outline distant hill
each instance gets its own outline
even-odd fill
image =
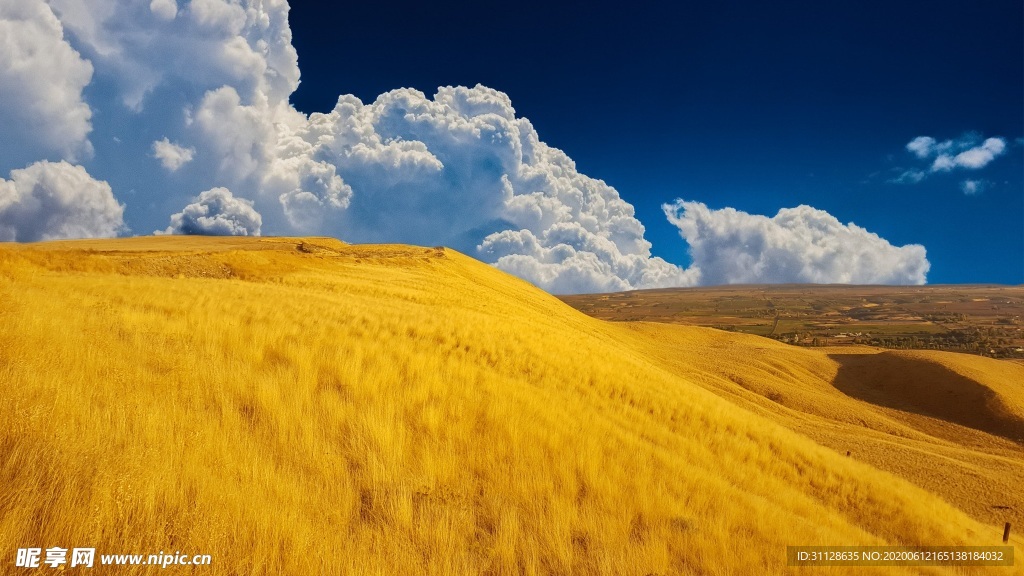
[[[805,350],[749,335],[647,322],[617,323],[590,318],[521,280],[449,249],[402,246],[349,246],[329,238],[155,238],[0,245],[0,533],[0,549],[9,568],[16,548],[94,546],[98,553],[210,553],[214,562],[193,574],[721,574],[816,573],[813,569],[786,569],[786,545],[1000,545],[1003,520],[1024,528],[1021,364],[946,353],[905,353],[857,346]],[[828,574],[1023,574],[1019,561],[1012,568],[828,568]],[[134,566],[117,574],[152,574],[154,569]],[[1019,554],[1023,540],[1016,530],[1011,541]]]

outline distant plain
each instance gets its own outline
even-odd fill
[[[815,285],[730,286],[637,291],[607,294],[563,296],[563,301],[593,317],[616,321],[647,321],[709,327],[758,335],[806,346],[865,344],[886,348],[943,350],[972,353],[999,358],[1024,360],[1024,286],[980,285],[876,286]]]

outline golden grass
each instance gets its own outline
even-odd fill
[[[146,239],[0,246],[0,480],[0,552],[11,557],[19,546],[96,546],[98,553],[176,551],[212,554],[214,565],[195,574],[749,574],[785,572],[785,545],[991,545],[1000,543],[1000,528],[980,523],[928,491],[812,441],[750,399],[735,398],[708,383],[722,375],[671,359],[673,355],[712,358],[721,353],[703,330],[674,327],[670,331],[594,321],[522,281],[449,250],[394,246],[346,246],[328,239]],[[828,574],[890,574],[898,568],[828,568]],[[790,374],[810,396],[821,374]],[[1020,569],[966,568],[949,573],[1021,574]],[[728,353],[751,356],[758,348],[741,338]],[[946,574],[939,568],[915,568],[905,573]]]
[[[844,454],[900,476],[936,494],[985,523],[997,526],[1008,520],[1018,526],[1024,524],[1024,496],[1018,488],[1024,484],[1024,445],[1018,440],[1024,421],[1015,414],[1020,412],[1024,367],[1014,363],[949,352],[893,351],[851,346],[817,349],[798,348],[762,338],[713,330],[648,323],[621,324],[628,346],[644,346],[648,354],[666,368],[730,401]]]

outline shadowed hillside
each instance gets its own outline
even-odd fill
[[[999,433],[1015,434],[1024,408],[1024,367],[1015,363],[947,352],[892,352],[853,346],[817,349],[797,348],[763,338],[708,329],[649,323],[624,323],[627,346],[645,346],[649,356],[674,373],[734,403],[851,457],[901,476],[929,490],[985,522],[1000,525],[1005,521],[1024,522],[1024,497],[1017,488],[1024,482],[1024,445]]]
[[[847,395],[901,411],[919,414],[1000,436],[1024,444],[1024,419],[1017,415],[1020,407],[1007,402],[994,389],[957,373],[936,360],[891,352],[876,354],[830,354],[831,358],[838,362],[839,370],[834,381],[835,387]]]
[[[731,574],[784,573],[786,545],[996,545],[1002,524],[963,502],[1009,494],[1022,478],[1020,445],[1010,439],[1021,405],[1015,389],[983,362],[950,368],[951,387],[967,379],[973,396],[1010,428],[989,429],[966,416],[955,424],[965,435],[957,441],[944,437],[946,412],[916,402],[913,391],[882,402],[842,375],[858,362],[748,336],[703,329],[642,323],[616,324],[589,318],[526,283],[448,249],[399,246],[348,246],[331,239],[170,238],[0,245],[0,440],[0,547],[9,572],[17,547],[95,546],[98,552],[148,553],[165,550],[210,554],[214,563],[200,574]],[[855,568],[828,568],[829,574],[1020,574],[1020,568]],[[944,491],[898,465],[900,455],[916,455],[908,465],[959,481],[957,490]],[[988,466],[1002,466],[1005,485],[988,476]]]

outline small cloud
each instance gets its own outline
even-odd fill
[[[988,138],[982,144],[968,148],[955,155],[947,154],[941,154],[937,156],[932,166],[932,171],[947,171],[957,168],[962,168],[975,170],[983,168],[1004,152],[1006,148],[1005,140],[1001,138]]]
[[[178,8],[176,0],[152,0],[150,4],[150,9],[153,14],[164,20],[173,20],[177,15]]]
[[[190,204],[185,207],[182,211],[171,216],[169,227],[163,231],[156,231],[156,234],[259,236],[263,217],[253,208],[253,202],[243,198],[235,198],[227,188],[213,188],[202,193]]]
[[[944,171],[948,171],[955,167],[956,163],[951,155],[943,154],[936,157],[931,167],[931,172]]]
[[[906,145],[906,149],[920,160],[932,160],[928,169],[906,169],[898,177],[888,180],[889,183],[906,184],[919,183],[931,173],[948,172],[956,169],[979,170],[985,167],[1005,152],[1007,145],[1005,138],[993,137],[980,142],[980,136],[975,133],[968,133],[961,137],[940,142],[929,136],[917,136]]]
[[[919,159],[924,159],[931,155],[932,151],[936,144],[936,142],[934,138],[927,136],[918,136],[906,145],[906,149],[915,154]]]
[[[897,177],[888,180],[889,183],[904,184],[914,184],[918,183],[924,179],[927,174],[923,171],[911,169],[904,171]]]
[[[964,194],[970,196],[980,194],[984,189],[988,187],[988,182],[981,180],[966,180],[961,183],[961,189]]]
[[[195,148],[186,148],[171,142],[166,138],[153,142],[153,157],[159,159],[164,168],[172,172],[176,171],[193,159],[195,152]]]

